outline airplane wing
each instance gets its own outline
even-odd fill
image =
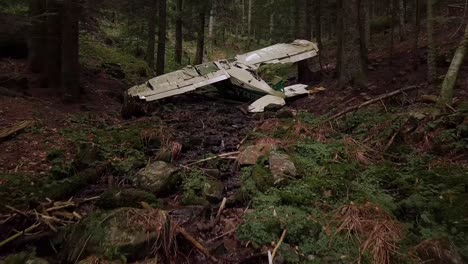
[[[230,67],[226,61],[218,61],[199,65],[192,67],[190,66],[183,69],[153,78],[142,85],[134,86],[127,91],[129,95],[148,101],[152,101],[192,91],[205,86],[225,80],[230,78],[230,75],[226,72]]]
[[[305,40],[297,40],[290,44],[283,43],[275,45],[241,55],[237,55],[236,59],[238,62],[258,68],[262,64],[289,63],[293,63],[311,58],[317,56],[318,52],[318,47],[315,43]]]

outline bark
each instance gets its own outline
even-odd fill
[[[400,42],[404,41],[405,37],[405,9],[404,0],[398,0],[398,13],[399,31],[399,36]]]
[[[451,105],[452,103],[454,93],[454,89],[457,79],[460,68],[464,60],[468,46],[468,24],[466,27],[464,36],[457,50],[456,51],[442,85],[440,97],[438,103],[439,106],[444,107],[447,105]]]
[[[433,0],[427,0],[427,24],[428,46],[428,53],[427,57],[428,71],[428,79],[429,83],[433,83],[435,81],[436,77],[436,52],[434,38],[434,29],[433,4]]]
[[[56,0],[47,0],[47,19],[46,23],[47,27],[47,43],[46,54],[47,58],[46,63],[46,71],[47,81],[49,88],[57,89],[60,87],[61,71],[61,38],[61,24],[62,20],[61,17],[62,5],[60,1]]]
[[[322,50],[323,46],[322,39],[322,0],[317,0],[316,3],[316,13],[315,17],[316,21],[315,25],[316,27],[316,39],[319,50],[318,56],[319,58],[320,70],[323,71],[323,55]]]
[[[183,0],[177,0],[176,5],[177,10],[176,13],[177,18],[176,16],[175,41],[175,62],[179,64],[182,64],[183,41],[182,28],[183,24],[182,17],[183,4]]]
[[[415,9],[414,32],[413,51],[413,57],[414,67],[417,68],[419,67],[419,62],[418,49],[419,41],[420,27],[421,5],[420,0],[415,0]]]
[[[159,11],[158,40],[157,63],[156,72],[158,76],[164,74],[165,70],[165,56],[166,42],[167,20],[167,0],[158,0],[159,6]]]
[[[65,0],[63,6],[62,27],[61,72],[61,81],[64,93],[66,99],[72,101],[77,101],[80,96],[80,75],[79,52],[79,29],[80,7],[79,0]]]
[[[252,32],[252,0],[248,0],[248,35],[250,39]]]
[[[343,87],[349,83],[353,83],[355,85],[363,87],[366,85],[366,79],[363,68],[362,58],[360,52],[359,21],[358,23],[358,0],[338,0],[338,12],[339,12],[337,21],[338,31],[337,71],[338,69],[339,86]]]
[[[205,39],[205,14],[206,13],[202,12],[199,15],[199,26],[197,40],[197,45],[195,63],[198,64],[202,64],[203,62],[204,51]]]
[[[396,11],[394,0],[390,0],[389,3],[389,9],[391,21],[391,32],[390,37],[391,37],[390,42],[389,61],[389,65],[391,69],[393,65],[394,41],[395,29],[396,13],[395,9]]]
[[[359,22],[359,29],[360,47],[361,57],[363,65],[363,69],[367,69],[368,59],[368,53],[370,37],[369,9],[369,0],[359,0],[359,8],[358,12]]]
[[[157,15],[157,8],[158,0],[151,0],[150,6],[148,13],[148,36],[147,43],[146,60],[151,70],[154,70],[155,64],[155,37],[156,33]]]
[[[46,39],[46,25],[45,21],[46,1],[44,0],[30,0],[30,5],[29,9],[31,24],[30,32],[29,51],[28,65],[31,72],[38,73],[43,71],[45,66],[45,61]]]
[[[211,6],[209,20],[208,33],[208,37],[211,41],[212,40],[214,36],[215,18],[215,10],[216,4],[215,6],[216,1],[215,0]]]
[[[311,38],[311,34],[310,11],[309,13],[310,5],[309,7],[310,0],[296,0],[296,7],[298,12],[297,16],[298,22],[296,37],[297,39],[301,39],[310,40]],[[298,62],[298,81],[305,83],[310,82],[312,78],[312,73],[309,67],[310,60]]]

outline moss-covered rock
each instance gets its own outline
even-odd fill
[[[101,208],[106,209],[113,209],[125,207],[134,207],[136,208],[141,207],[141,202],[145,202],[155,208],[159,208],[161,205],[160,201],[151,193],[147,192],[143,190],[133,189],[113,189],[105,192],[101,195],[96,204]]]
[[[138,172],[132,177],[135,186],[144,189],[153,193],[157,195],[170,192],[175,190],[180,182],[181,175],[177,173],[179,169],[168,163],[161,161],[157,161],[149,164]]]
[[[103,257],[109,260],[133,260],[143,258],[151,254],[156,244],[167,241],[165,235],[170,235],[170,219],[164,211],[154,209],[152,210],[124,208],[108,212],[93,214],[78,225],[73,226],[63,234],[55,240],[56,243],[64,243],[61,253],[61,257],[62,261],[72,263],[92,255]]]
[[[44,259],[36,257],[34,253],[28,252],[22,252],[17,254],[8,256],[3,260],[0,260],[0,263],[5,264],[48,264],[49,262]]]
[[[271,152],[269,159],[269,165],[270,171],[273,177],[275,184],[279,184],[285,181],[290,178],[295,178],[297,175],[297,171],[295,165],[291,160],[290,156],[288,155],[276,152]]]

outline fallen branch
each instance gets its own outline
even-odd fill
[[[177,229],[178,233],[180,234],[189,242],[198,250],[212,261],[214,262],[218,262],[218,261],[215,257],[211,255],[207,249],[202,245],[182,227],[178,226]]]
[[[203,159],[190,163],[184,166],[191,166],[208,161],[220,158],[228,158],[229,156],[236,155],[240,153],[239,151],[234,151],[236,152],[231,152],[222,154],[207,158]]]
[[[327,123],[343,116],[350,112],[354,111],[381,101],[381,100],[386,99],[399,94],[411,90],[419,88],[419,86],[411,86],[381,95],[373,99],[367,101],[361,104],[349,107],[320,123]]]
[[[35,122],[30,120],[26,120],[18,123],[10,127],[6,128],[0,130],[0,141],[2,141],[11,136],[29,127],[33,126]]]
[[[22,231],[15,234],[4,240],[0,242],[0,248],[11,242],[25,234],[32,231],[39,226],[40,226],[40,223],[36,223],[38,224],[35,224]]]
[[[273,251],[271,260],[273,261],[276,254],[284,239],[286,235],[287,231],[287,229],[285,229],[282,234],[279,241],[278,242],[275,247]]]

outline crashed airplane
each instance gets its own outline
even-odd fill
[[[267,105],[286,105],[285,98],[308,94],[306,89],[307,85],[297,84],[292,86],[276,85],[270,86],[266,81],[259,77],[258,70],[262,65],[269,64],[285,64],[294,63],[315,57],[318,53],[318,48],[315,43],[305,40],[297,40],[289,44],[278,44],[245,54],[236,56],[234,60],[222,60],[210,62],[195,66],[188,66],[180,70],[156,77],[141,85],[135,86],[128,90],[128,95],[149,102],[189,92],[208,85],[213,85],[227,81],[232,84],[228,89],[237,94],[243,94],[247,93],[255,95],[259,99],[249,106],[249,112],[262,112]]]

